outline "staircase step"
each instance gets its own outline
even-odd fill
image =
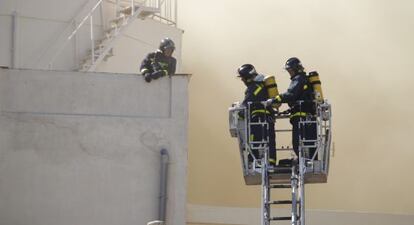
[[[131,12],[132,6],[128,6],[128,7],[122,9],[118,12],[126,15],[131,15]],[[134,6],[134,11],[136,11],[139,7],[140,6]]]
[[[146,17],[160,12],[160,11],[158,8],[142,6],[137,5],[135,6],[134,7],[134,12],[135,12],[140,8],[142,9],[139,15],[139,17],[144,18]],[[124,14],[122,15],[130,16],[131,14],[131,9],[132,9],[131,5],[120,10],[119,13]]]
[[[97,40],[96,40],[94,45],[96,46],[94,47],[104,47],[105,43],[106,45],[105,41],[106,42],[112,38],[108,38],[105,36],[104,38]]]
[[[102,45],[96,45],[94,49],[95,55],[99,55],[100,53],[104,48],[104,46]],[[92,52],[90,48],[88,51],[89,56],[90,54],[91,56],[91,52]]]
[[[291,217],[273,217],[269,219],[275,221],[287,220],[291,220]]]
[[[80,69],[78,70],[83,71],[87,71],[89,69],[90,65],[82,65]]]
[[[89,55],[82,60],[81,61],[80,65],[91,64],[92,60],[92,59],[91,55]],[[100,55],[95,55],[95,59],[93,60],[96,60],[99,56]]]
[[[114,30],[118,28],[118,26],[114,25],[115,26],[111,26],[110,28],[104,30],[104,33],[108,34],[113,32]]]
[[[143,7],[143,8],[139,16],[142,18],[145,18],[149,16],[153,15],[157,13],[160,13],[160,9],[152,7]]]
[[[122,15],[114,19],[109,21],[110,23],[115,24],[119,24],[122,20],[122,22],[126,19],[125,15]]]
[[[291,188],[292,186],[288,184],[284,185],[285,184],[282,184],[278,185],[271,185],[270,188]]]
[[[269,201],[268,205],[269,204],[274,204],[278,205],[283,204],[292,204],[292,201],[290,200],[281,200],[277,201]]]
[[[96,60],[100,55],[103,49],[96,49],[95,47],[94,56]],[[87,58],[90,59],[92,58],[92,52],[93,51],[89,50],[87,52]]]

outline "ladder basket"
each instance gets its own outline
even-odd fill
[[[311,140],[306,139],[301,137],[299,147],[300,151],[308,154],[302,154],[306,162],[305,183],[326,183],[329,171],[329,167],[331,140],[332,133],[331,130],[331,106],[326,99],[323,103],[315,102],[315,107],[316,111],[315,115],[304,117],[300,122],[300,126],[304,126],[312,124],[316,124],[316,138]],[[262,126],[264,130],[269,126],[267,120],[252,123],[250,113],[250,104],[246,107],[238,102],[234,102],[229,109],[229,129],[231,137],[237,138],[238,142],[242,165],[243,174],[247,185],[261,185],[261,168],[263,164],[261,157],[256,156],[252,153],[257,150],[259,156],[263,156],[263,152],[268,150],[268,139],[260,143],[256,142],[252,143],[249,137],[252,126]],[[288,183],[290,179],[290,173],[275,173],[270,175],[270,182],[275,184],[282,183]],[[288,119],[288,115],[275,115],[275,120]],[[276,123],[276,140],[278,137],[278,130],[286,131],[289,127],[285,129],[278,127],[278,123]],[[308,152],[311,147],[316,149],[315,154],[311,156]],[[279,152],[281,149],[276,148]],[[318,159],[316,161],[316,154]]]

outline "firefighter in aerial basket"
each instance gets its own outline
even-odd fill
[[[315,140],[317,135],[316,124],[314,123],[309,123],[302,127],[301,127],[299,122],[307,118],[314,121],[315,111],[315,99],[318,101],[323,98],[320,88],[320,82],[310,82],[310,77],[314,77],[316,72],[312,72],[308,77],[300,60],[296,57],[292,57],[287,60],[285,67],[290,76],[291,82],[289,87],[285,93],[278,95],[274,98],[267,100],[267,105],[278,103],[288,103],[290,110],[290,122],[292,125],[292,143],[294,151],[298,157],[299,155],[299,138],[301,137],[307,140]],[[309,148],[309,153],[306,157],[313,157],[317,148]],[[307,145],[312,145],[311,141],[304,144]],[[315,159],[317,159],[316,155]]]
[[[269,125],[268,130],[263,130],[261,126],[255,125],[251,126],[251,132],[250,141],[260,141],[264,138],[268,137],[269,139],[268,148],[269,146],[269,163],[274,166],[276,163],[275,137],[274,118],[275,113],[273,109],[270,105],[266,107],[259,102],[264,102],[272,96],[269,96],[267,85],[265,81],[269,78],[257,73],[253,65],[249,64],[244,64],[238,68],[238,75],[246,86],[245,97],[242,104],[247,107],[249,102],[251,102],[250,107],[250,121],[253,122],[263,121],[267,120]],[[254,156],[258,159],[260,157],[258,151],[253,151]]]

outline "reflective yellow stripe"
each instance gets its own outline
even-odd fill
[[[250,141],[253,141],[254,139],[254,135],[252,133],[250,136]]]
[[[168,75],[168,71],[167,70],[163,70],[165,74],[166,77]]]
[[[275,159],[269,158],[269,162],[274,163],[276,163],[276,160]]]
[[[260,87],[259,85],[258,87],[254,92],[255,97],[262,89],[261,85]]]
[[[264,113],[269,114],[271,113],[267,110],[261,109],[257,110],[253,110],[252,112],[252,115],[258,113]]]
[[[275,99],[279,101],[280,102],[281,102],[281,98],[280,95],[276,96]]]
[[[308,89],[308,85],[304,85],[303,90],[304,90]]]
[[[307,113],[305,112],[297,112],[290,116],[290,118],[291,118],[299,116],[303,117],[307,116]]]

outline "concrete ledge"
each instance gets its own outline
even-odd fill
[[[22,113],[64,115],[95,116],[124,117],[135,117],[168,118],[171,114],[171,79],[180,76],[188,76],[188,74],[178,74],[171,77],[164,77],[147,84],[139,74],[84,73],[80,72],[49,71],[35,70],[8,70],[2,69],[0,73],[0,103],[2,112],[11,113]]]

